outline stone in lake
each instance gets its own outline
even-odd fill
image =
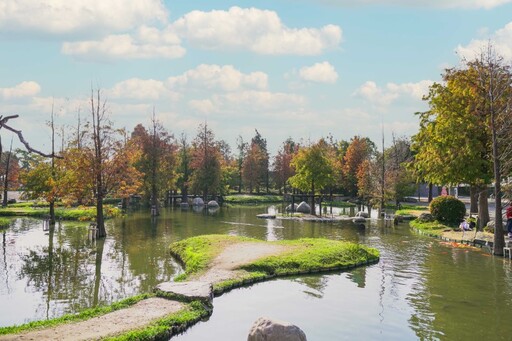
[[[296,212],[309,214],[310,212],[311,214],[311,207],[304,201],[297,206]]]
[[[358,211],[360,212],[357,212],[355,216],[358,217],[367,218],[371,217],[370,216],[368,212]]]
[[[424,222],[433,222],[435,219],[432,214],[428,213],[421,213],[419,217],[418,218],[419,221]]]
[[[291,204],[289,205],[285,208],[286,212],[291,212],[292,210],[292,206]],[[295,202],[293,205],[293,211],[296,212],[297,210],[298,205]]]
[[[307,339],[305,333],[298,327],[288,322],[270,319],[268,318],[261,317],[255,321],[249,332],[247,341],[306,341]]]
[[[204,204],[204,202],[202,198],[198,197],[197,197],[193,199],[192,204],[194,206],[203,206]]]
[[[210,207],[214,207],[212,208],[219,207],[219,204],[214,200],[212,200],[208,202],[207,206]]]

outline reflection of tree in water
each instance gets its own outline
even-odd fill
[[[45,305],[46,317],[54,316],[60,312],[60,308],[57,303],[64,298],[72,302],[72,306],[85,307],[90,306],[89,301],[89,294],[85,289],[90,286],[90,272],[88,269],[86,260],[89,256],[88,250],[84,247],[77,247],[71,243],[66,245],[60,242],[55,243],[55,233],[57,233],[57,241],[62,240],[62,229],[53,227],[48,232],[49,241],[48,246],[34,248],[21,258],[23,263],[18,278],[27,278],[27,286],[35,288],[35,291],[43,292],[46,299]],[[81,240],[86,240],[85,235]]]
[[[356,283],[359,288],[365,288],[366,280],[366,267],[362,266],[364,267],[359,267],[355,269],[354,269],[347,273],[347,277],[355,283]]]
[[[316,291],[316,292],[309,291],[307,290],[303,292],[315,298],[323,298],[324,291],[328,281],[327,276],[321,275],[316,275],[314,276],[305,276],[299,277],[293,280],[298,283],[303,284],[312,289]]]

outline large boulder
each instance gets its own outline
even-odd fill
[[[197,197],[193,199],[192,204],[194,206],[204,206],[204,202],[202,198],[198,197]]]
[[[215,208],[219,207],[219,204],[216,202],[218,201],[212,200],[208,202],[207,206],[211,208]]]
[[[261,317],[255,321],[249,332],[247,341],[306,341],[307,339],[305,333],[298,327],[288,322],[270,319],[268,318]]]
[[[309,214],[310,212],[311,214],[311,207],[304,201],[297,206],[296,212]]]
[[[292,206],[291,204],[289,205],[285,208],[286,212],[291,212],[292,210]],[[296,212],[297,210],[298,205],[295,202],[293,205],[293,211]]]
[[[355,217],[367,218],[371,217],[370,216],[368,212],[360,211],[356,213]]]

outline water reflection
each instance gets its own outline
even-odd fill
[[[267,207],[232,207],[219,209],[212,214],[207,210],[162,210],[160,216],[152,217],[146,212],[135,212],[107,223],[108,238],[90,242],[87,237],[88,224],[64,223],[44,232],[41,221],[32,219],[16,219],[9,229],[2,231],[0,270],[0,325],[11,325],[33,320],[53,317],[149,291],[158,283],[169,280],[181,272],[181,267],[168,255],[168,247],[171,242],[198,235],[215,233],[240,235],[265,240],[296,239],[306,237],[326,237],[331,239],[357,241],[381,250],[381,259],[378,264],[338,273],[282,279],[234,291],[215,299],[214,313],[209,322],[194,327],[177,340],[226,340],[246,338],[248,328],[255,319],[263,315],[296,322],[312,340],[369,339],[472,339],[476,338],[507,339],[512,333],[512,325],[508,321],[512,299],[512,277],[511,262],[507,259],[495,258],[477,250],[451,248],[432,239],[412,234],[406,224],[388,228],[374,219],[361,229],[350,223],[318,224],[307,222],[256,219],[256,214],[270,212]]]

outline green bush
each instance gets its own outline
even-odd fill
[[[459,223],[463,220],[466,213],[466,208],[464,203],[458,199],[452,196],[439,196],[432,200],[430,204],[430,211],[433,216],[437,221],[448,224],[452,224],[454,225]]]

